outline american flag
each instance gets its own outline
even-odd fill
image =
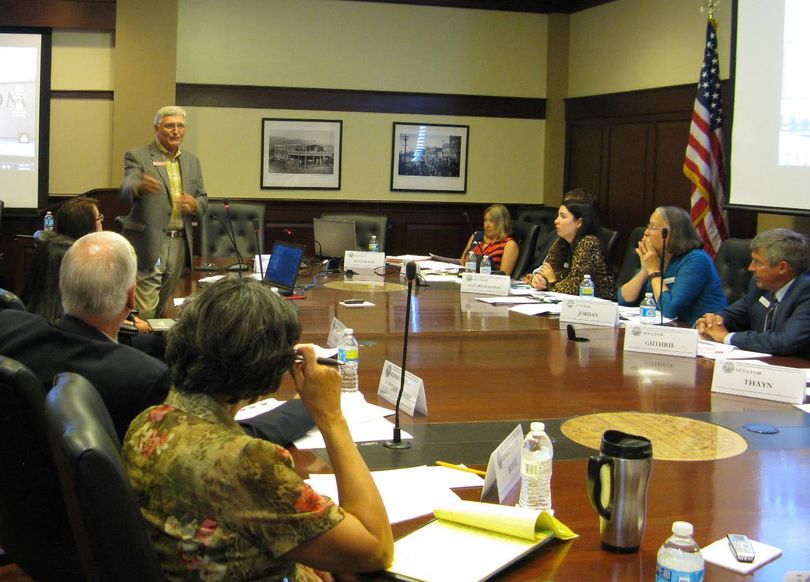
[[[716,254],[722,241],[728,237],[727,220],[724,208],[725,200],[725,185],[724,154],[722,138],[722,112],[717,45],[716,22],[710,18],[707,24],[705,51],[699,80],[683,167],[684,173],[692,184],[691,205],[691,217],[704,242],[704,248],[713,258]]]

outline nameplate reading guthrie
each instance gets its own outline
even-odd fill
[[[628,325],[625,332],[624,345],[624,351],[656,354],[695,358],[697,354],[698,334],[697,330],[665,326],[643,325]]]

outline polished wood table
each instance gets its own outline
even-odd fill
[[[729,533],[745,533],[753,539],[782,548],[783,556],[747,578],[707,563],[706,574],[708,580],[782,580],[786,570],[810,570],[810,422],[805,414],[791,405],[710,393],[713,361],[627,353],[622,352],[623,330],[582,326],[576,332],[591,341],[580,343],[568,342],[557,318],[526,316],[510,312],[506,306],[493,307],[461,294],[454,283],[433,284],[415,291],[407,368],[425,381],[429,416],[402,417],[403,429],[414,434],[414,448],[406,452],[391,451],[374,442],[359,447],[372,469],[406,466],[443,459],[483,467],[493,447],[520,421],[545,420],[555,444],[553,496],[557,516],[581,536],[572,542],[553,542],[499,576],[498,580],[653,580],[658,546],[668,537],[674,519],[692,522],[699,545],[707,545]],[[721,424],[745,437],[749,449],[734,457],[711,461],[655,461],[649,490],[647,527],[640,552],[619,556],[600,549],[597,514],[589,505],[586,492],[587,456],[597,452],[570,441],[558,430],[563,419],[605,411],[643,411],[686,416]],[[368,402],[384,404],[375,396],[384,360],[401,363],[406,291],[385,292],[359,286],[350,290],[329,288],[343,277],[327,277],[306,293],[306,299],[296,301],[302,322],[303,340],[325,345],[332,316],[353,327],[361,345],[360,386]],[[300,471],[325,470],[323,456],[301,450],[295,455]],[[741,428],[747,422],[771,423],[781,431],[775,435],[756,435]],[[344,308],[337,302],[350,297],[364,298],[376,305],[369,308]],[[810,362],[795,358],[771,358],[772,363],[810,368]],[[394,526],[398,535],[405,534],[424,519]],[[293,396],[292,384],[284,382],[278,398]],[[479,491],[462,491],[464,497],[477,498]]]

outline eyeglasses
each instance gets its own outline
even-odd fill
[[[649,225],[646,225],[645,229],[649,231],[653,231],[653,232],[662,230],[665,227],[661,227],[651,224],[647,224]]]
[[[97,218],[96,217],[96,222],[103,222],[104,218],[104,215],[100,213],[99,214]]]
[[[171,131],[176,129],[178,131],[185,131],[185,124],[181,123],[167,123],[165,124],[161,124],[160,126],[162,129]]]

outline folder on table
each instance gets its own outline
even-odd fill
[[[394,562],[389,571],[393,574],[427,582],[461,582],[485,580],[554,538],[569,539],[577,535],[548,513],[509,506],[467,501],[460,501],[434,511],[435,520],[396,541]]]

